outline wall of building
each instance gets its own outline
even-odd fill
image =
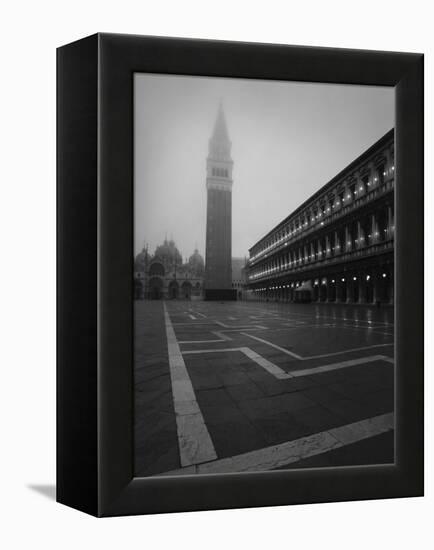
[[[393,303],[394,293],[394,235],[395,231],[394,212],[394,148],[393,131],[391,131],[299,208],[251,248],[247,271],[247,283],[250,298],[261,300],[338,302],[347,303]],[[302,292],[301,287],[308,290]]]

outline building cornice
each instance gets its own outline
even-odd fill
[[[341,185],[344,189],[345,180],[356,179],[355,174],[358,170],[361,176],[369,171],[369,167],[365,166],[367,162],[373,162],[375,166],[379,164],[379,158],[384,158],[381,154],[381,150],[388,146],[393,148],[394,128],[389,131],[325,184],[285,218],[276,225],[254,244],[249,249],[249,254],[257,246],[289,223],[293,219],[295,219],[312,205],[315,201],[319,201],[326,198],[327,194],[334,194]]]

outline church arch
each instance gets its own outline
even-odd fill
[[[192,290],[192,286],[190,282],[188,281],[184,281],[181,286],[181,290],[182,296],[184,299],[189,299],[191,298]]]
[[[163,297],[163,280],[159,277],[152,277],[149,281],[149,298],[152,299],[162,299]]]
[[[164,265],[160,262],[155,262],[151,264],[149,272],[150,277],[157,276],[159,276],[164,277],[165,273]]]
[[[177,299],[179,296],[179,285],[177,281],[174,280],[169,283],[168,291],[169,289],[169,298],[172,299]]]

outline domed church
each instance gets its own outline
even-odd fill
[[[165,239],[162,245],[157,246],[153,255],[149,254],[146,247],[136,256],[134,263],[134,291],[135,299],[198,299],[202,298],[204,272],[205,268],[204,259],[196,248],[192,255],[183,263],[182,256],[173,240]]]

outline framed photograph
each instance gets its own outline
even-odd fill
[[[423,55],[413,54],[98,34],[58,49],[58,462],[57,501],[98,516],[107,516],[415,496],[423,495]]]

